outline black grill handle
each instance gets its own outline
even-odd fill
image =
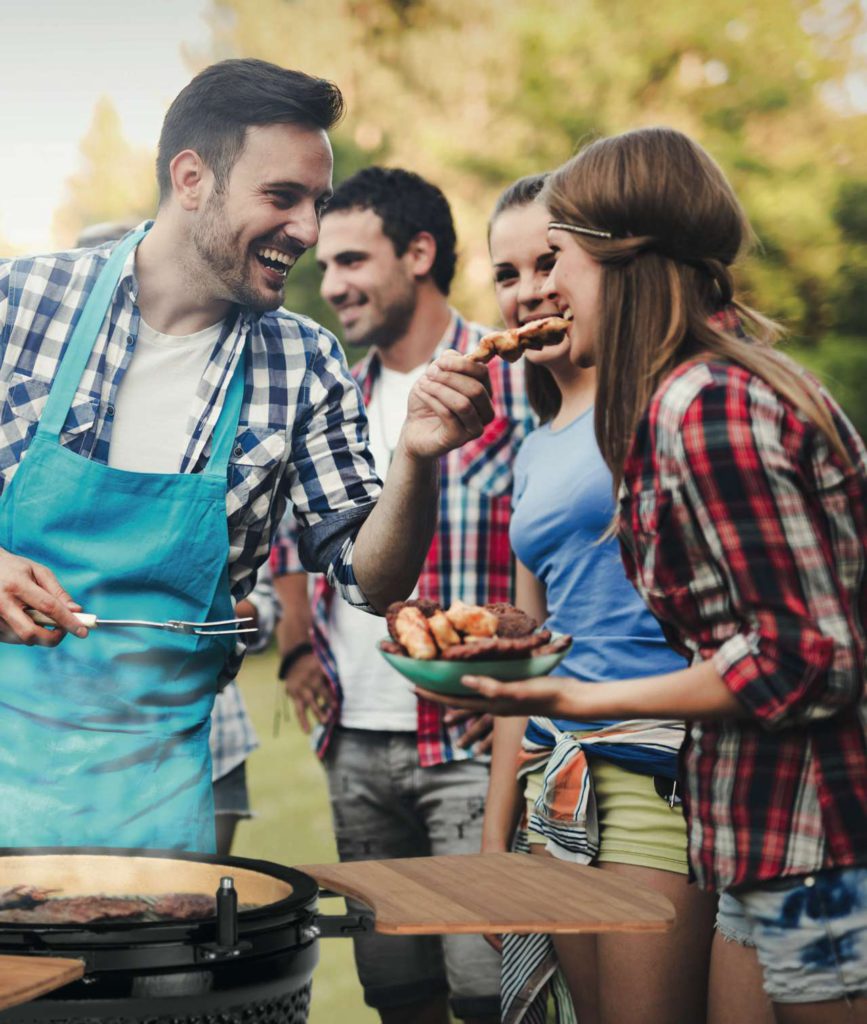
[[[314,927],[319,937],[324,938],[342,938],[373,931],[375,930],[375,917],[372,911],[367,909],[362,909],[353,913],[337,915],[316,914]],[[319,894],[321,898],[341,897],[345,895],[325,889],[320,889]]]
[[[216,943],[219,948],[229,949],[236,947],[238,943],[238,899],[232,876],[223,876],[216,894],[217,933]]]
[[[369,912],[360,912],[355,914],[335,915],[316,914],[315,927],[320,938],[342,938],[373,931],[375,922],[373,914]]]
[[[237,957],[251,947],[249,942],[239,942],[238,909],[237,893],[232,876],[222,876],[216,895],[216,941],[212,943],[204,943],[196,947],[197,958],[208,961],[222,960]]]

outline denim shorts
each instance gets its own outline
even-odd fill
[[[771,1000],[780,1003],[801,1003],[837,1000],[854,997],[867,991],[867,868],[854,868],[824,871],[813,875],[783,880],[720,896],[716,925],[724,938],[756,948],[764,976],[764,988]]]
[[[472,759],[422,768],[418,766],[417,733],[337,728],[324,760],[340,861],[352,861],[447,854],[478,854],[489,774],[488,765]],[[367,933],[353,938],[356,963],[367,1004],[381,1010],[410,1005],[448,991],[454,1017],[499,1016],[500,958],[479,935],[419,936],[389,936]]]

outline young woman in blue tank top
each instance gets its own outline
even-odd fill
[[[600,866],[662,892],[677,906],[677,925],[668,934],[641,936],[551,936],[558,961],[581,1023],[640,1021],[647,1023],[704,1020],[707,976],[714,909],[712,901],[688,883],[685,823],[673,789],[683,724],[500,718],[496,721],[491,782],[485,820],[483,851],[510,849],[517,823],[526,808],[531,852]],[[517,562],[517,604],[555,632],[573,635],[573,647],[557,670],[567,687],[570,679],[599,682],[672,671],[685,664],[666,644],[658,625],[624,575],[616,540],[604,536],[614,514],[611,478],[594,437],[595,370],[575,362],[567,339],[560,346],[526,354],[528,392],[542,424],[525,442],[516,459],[513,514],[510,535]],[[508,328],[559,312],[552,297],[541,290],[555,259],[546,241],[547,211],[534,201],[544,182],[544,175],[518,181],[500,197],[491,220],[489,238],[497,299]],[[505,991],[528,966],[507,944],[504,962]],[[579,807],[589,774],[593,796]]]

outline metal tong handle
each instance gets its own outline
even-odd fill
[[[217,635],[240,634],[258,632],[256,628],[242,628],[243,624],[253,620],[247,618],[194,622],[179,620],[169,620],[165,622],[155,622],[140,620],[101,620],[95,615],[82,612],[74,612],[75,617],[87,628],[92,629],[101,625],[152,628],[170,632],[194,635]],[[31,617],[36,624],[55,628],[57,624],[51,617],[34,609],[25,609],[26,613]],[[229,626],[222,630],[214,627]]]

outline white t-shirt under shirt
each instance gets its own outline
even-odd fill
[[[141,320],[135,350],[117,394],[108,460],[109,466],[123,470],[156,473],[179,473],[187,436],[186,427],[202,377],[222,329],[221,322],[189,336],[165,335],[154,330]]]
[[[330,605],[329,638],[343,692],[341,725],[351,728],[392,731],[415,731],[417,727],[417,700],[407,680],[388,665],[375,647],[388,631],[383,619],[358,610],[339,598]],[[426,369],[426,363],[406,374],[382,367],[374,384],[367,410],[371,450],[379,477],[385,478],[405,420],[408,396],[413,386]]]
[[[117,394],[108,465],[121,470],[172,474],[179,471],[186,435],[186,426],[202,376],[221,331],[221,323],[189,336],[162,335],[141,321],[134,354]],[[341,722],[346,727],[395,731],[415,731],[417,727],[417,701],[407,681],[387,664],[375,647],[387,632],[383,619],[355,609],[339,598],[332,603],[329,636],[344,694]],[[368,411],[371,450],[379,476],[384,480],[405,419],[409,392],[427,367],[425,363],[406,374],[383,368],[375,383]]]

